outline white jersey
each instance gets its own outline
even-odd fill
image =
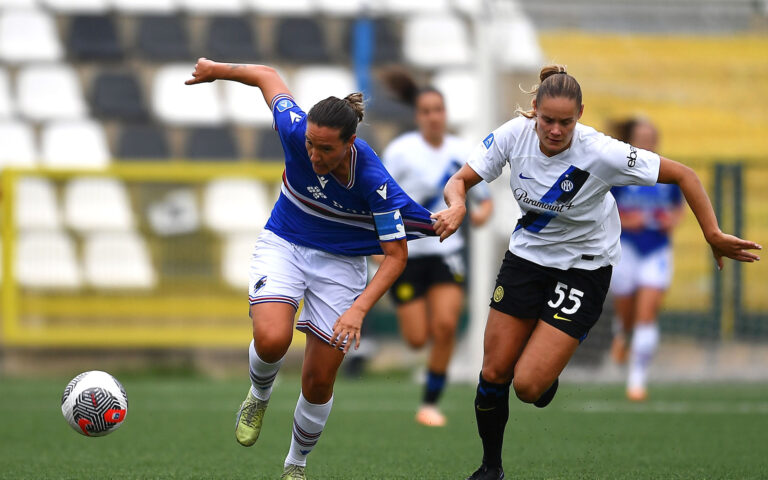
[[[534,119],[516,117],[492,132],[472,153],[467,164],[489,183],[500,175],[505,164],[509,163],[511,171],[510,186],[521,210],[522,215],[510,239],[509,250],[516,255],[543,266],[561,269],[577,268],[592,270],[608,265],[616,265],[620,257],[620,222],[615,200],[609,191],[612,186],[630,185],[653,185],[657,181],[660,162],[659,156],[652,152],[639,149],[614,139],[580,123],[576,125],[571,147],[549,158],[541,152]]]
[[[400,186],[411,198],[433,213],[447,208],[444,199],[443,190],[449,178],[464,165],[472,149],[471,145],[452,135],[446,135],[441,146],[436,148],[428,143],[418,131],[403,134],[392,141],[383,152],[382,161],[385,167]],[[409,257],[433,255],[445,255],[460,250],[464,245],[464,237],[459,230],[441,244],[438,237],[424,238],[408,243]],[[489,189],[483,184],[482,187],[469,191],[472,201],[480,201],[490,197]]]

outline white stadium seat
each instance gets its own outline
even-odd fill
[[[183,83],[191,77],[193,66],[186,64],[184,65],[171,65],[160,68],[155,74],[152,99],[152,104],[155,114],[164,122],[176,125],[201,124],[218,124],[224,122],[224,111],[221,100],[219,86],[221,82],[199,84],[190,86]]]
[[[470,47],[466,25],[458,17],[447,15],[424,15],[406,19],[403,37],[403,46],[405,58],[414,65],[423,68],[436,68],[454,66],[466,66],[470,60]]]
[[[150,256],[144,241],[139,235],[133,232],[115,233],[102,233],[89,234],[85,239],[83,249],[83,267],[85,280],[88,285],[99,288],[110,289],[149,289],[155,286],[157,282],[157,277],[151,263]]]
[[[181,8],[192,13],[200,13],[207,14],[211,13],[220,14],[229,14],[241,12],[244,8],[243,0],[178,0],[178,3]]]
[[[270,126],[272,123],[272,115],[270,109],[267,105],[260,89],[237,82],[223,82],[224,96],[224,104],[226,111],[227,117],[234,122],[244,124]]]
[[[232,178],[215,180],[210,182],[205,186],[203,196],[203,222],[205,226],[219,233],[242,232],[256,232],[261,231],[271,211],[270,194],[266,185],[261,182],[254,180]]]
[[[15,111],[15,107],[13,98],[11,94],[10,81],[9,74],[4,68],[0,68],[0,119],[12,117]]]
[[[357,15],[366,9],[369,6],[365,4],[373,3],[366,0],[315,0],[320,11],[321,12],[329,15],[338,16],[353,16]]]
[[[37,0],[2,0],[0,3],[0,9],[32,9],[38,5],[39,1]]]
[[[20,232],[18,239],[16,261],[16,275],[18,283],[23,287],[47,289],[71,289],[79,287],[82,282],[82,275],[77,261],[74,242],[65,232]]]
[[[109,165],[111,159],[104,130],[101,124],[96,122],[83,120],[84,121],[64,121],[54,122],[45,126],[42,135],[42,165],[53,168],[103,168]]]
[[[483,0],[451,0],[452,6],[459,12],[466,15],[476,15],[482,11],[482,4]]]
[[[259,13],[267,15],[294,15],[299,16],[312,14],[315,10],[315,6],[312,0],[291,0],[287,1],[271,0],[245,0],[249,7]]]
[[[37,162],[38,154],[34,139],[32,127],[27,123],[20,121],[0,121],[0,151],[0,170],[7,167],[34,167]]]
[[[90,13],[90,14],[106,12],[111,6],[109,0],[40,0],[47,7],[56,12],[65,14],[82,13]]]
[[[503,69],[515,71],[523,70],[538,71],[545,59],[539,43],[535,28],[529,18],[523,12],[518,12],[510,18],[502,19],[495,23],[492,35],[494,45],[505,45],[505,48],[495,50],[497,64]]]
[[[58,36],[53,18],[48,13],[30,9],[0,11],[0,61],[10,63],[49,61],[59,60],[63,55],[63,50]]]
[[[412,0],[380,0],[383,5],[376,8],[382,9],[382,7],[392,14],[397,14],[408,15],[418,13],[440,13],[448,12],[450,8],[448,0],[420,0],[416,1]]]
[[[134,218],[127,191],[123,183],[113,178],[97,177],[83,177],[70,180],[65,187],[63,201],[65,222],[67,226],[78,231],[126,231],[132,229],[134,225]]]
[[[227,236],[224,242],[222,255],[221,272],[222,276],[228,285],[246,292],[248,288],[250,261],[258,235],[254,234],[233,234]]]
[[[446,105],[448,123],[452,126],[461,126],[477,122],[480,111],[481,102],[490,101],[480,95],[479,86],[479,81],[476,71],[463,69],[459,70],[453,69],[438,72],[431,80],[434,86],[444,94]]]
[[[178,6],[177,0],[111,0],[114,7],[116,9],[120,12],[134,14],[164,14],[174,12]]]
[[[75,70],[70,66],[58,64],[28,66],[21,69],[17,75],[17,87],[18,109],[20,114],[28,120],[36,121],[83,118],[86,114],[86,104],[81,86]]]
[[[16,184],[15,201],[15,220],[17,227],[21,230],[43,230],[47,231],[56,230],[61,227],[61,219],[55,189],[50,180],[39,177],[24,177]]]
[[[351,93],[358,91],[353,74],[348,68],[332,66],[310,66],[297,69],[293,76],[292,83],[292,90],[299,105],[307,113],[315,103],[332,95],[337,97],[343,98]]]

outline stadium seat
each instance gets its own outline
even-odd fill
[[[497,64],[503,69],[510,71],[537,71],[544,62],[544,55],[539,44],[536,30],[530,19],[523,13],[518,13],[510,18],[505,18],[496,22],[493,32],[493,43],[499,45],[505,45],[506,48],[495,50]]]
[[[159,126],[151,124],[129,124],[123,126],[120,132],[117,143],[116,155],[119,160],[166,160],[171,156],[167,139],[163,128]]]
[[[157,282],[157,277],[152,265],[145,241],[137,234],[133,232],[101,232],[87,235],[84,241],[83,252],[83,272],[86,283],[92,287],[106,289],[148,289],[154,287]]]
[[[307,112],[319,101],[332,95],[340,98],[344,98],[351,93],[358,91],[353,74],[348,68],[337,66],[309,66],[297,69],[293,75],[292,88],[295,98],[301,108]]]
[[[198,127],[191,129],[187,132],[183,155],[190,160],[235,160],[240,158],[240,154],[236,139],[232,131],[228,127],[220,126],[215,127]]]
[[[155,73],[152,92],[152,109],[161,121],[174,125],[203,124],[219,124],[225,119],[219,93],[219,82],[189,86],[183,83],[191,77],[192,66],[188,64],[181,65],[170,65],[162,67]]]
[[[148,222],[153,233],[162,236],[168,236],[188,234],[198,231],[200,224],[200,209],[196,192],[193,188],[179,187],[166,192],[162,197],[150,202],[146,209]]]
[[[224,96],[224,105],[227,117],[234,122],[244,124],[270,126],[273,120],[271,112],[265,101],[260,89],[237,82],[223,82]]]
[[[140,55],[149,60],[159,61],[180,60],[189,60],[191,56],[189,46],[188,34],[181,17],[173,15],[152,15],[141,17],[139,21],[136,45]]]
[[[81,118],[86,115],[86,104],[78,77],[74,69],[70,66],[58,64],[26,66],[17,73],[17,88],[18,110],[21,116],[33,121],[38,121]]]
[[[482,10],[482,6],[483,0],[452,0],[453,7],[459,12],[465,15],[471,16],[480,13]]]
[[[225,13],[229,14],[233,13],[237,13],[243,10],[244,8],[243,0],[177,0],[180,7],[188,12],[198,14],[220,14]]]
[[[80,15],[72,18],[68,36],[69,53],[74,60],[96,60],[100,61],[119,60],[123,57],[123,49],[119,41],[119,36],[113,18],[107,15]]]
[[[311,15],[315,12],[315,7],[312,0],[296,0],[286,1],[264,0],[245,0],[247,5],[259,14],[268,15]]]
[[[61,59],[63,52],[58,36],[53,18],[49,14],[36,10],[25,9],[21,10],[14,10],[0,11],[0,61],[10,63],[53,61]]]
[[[203,225],[218,233],[251,232],[259,232],[263,227],[270,214],[272,205],[270,201],[268,188],[264,183],[254,180],[237,178],[214,180],[205,185],[203,195]]]
[[[400,15],[410,15],[420,13],[425,13],[430,14],[448,12],[450,9],[449,0],[421,0],[417,1],[409,0],[383,0],[382,5],[377,8],[384,9],[391,14]]]
[[[421,68],[434,68],[466,65],[470,59],[470,48],[467,29],[466,25],[458,18],[450,15],[424,15],[406,19],[404,27],[403,40],[404,55],[407,61]]]
[[[0,151],[0,169],[7,167],[32,167],[36,166],[38,155],[31,126],[25,122],[11,120],[7,121],[0,121]]]
[[[2,4],[0,4],[0,8],[7,9],[32,9],[38,6],[39,0],[3,0]]]
[[[374,41],[372,59],[373,63],[377,64],[388,63],[399,63],[402,59],[402,49],[400,37],[396,32],[395,26],[390,18],[382,17],[373,20],[374,36]],[[353,54],[353,36],[355,21],[351,20],[347,24],[344,38],[345,40],[344,49],[346,54],[350,56]]]
[[[11,93],[10,80],[7,70],[4,68],[0,68],[0,119],[6,119],[14,116],[15,110],[15,103]]]
[[[109,231],[128,231],[134,227],[134,218],[128,194],[124,184],[117,179],[105,177],[82,177],[70,180],[64,187],[63,198],[64,219],[66,226],[80,232]]]
[[[105,133],[101,124],[93,121],[61,121],[49,124],[44,127],[42,134],[42,165],[53,168],[104,168],[110,163],[110,156]]]
[[[310,63],[329,63],[331,60],[324,31],[319,21],[309,17],[291,17],[278,20],[275,30],[275,53],[281,62]]]
[[[119,13],[120,12],[130,14],[164,14],[174,12],[177,8],[178,0],[110,0]]]
[[[140,85],[136,77],[132,73],[102,72],[95,77],[91,90],[92,94],[92,111],[96,117],[109,119],[114,118],[128,120],[142,120],[147,118],[147,112]]]
[[[254,251],[254,248],[258,235],[254,233],[241,233],[235,234],[227,235],[223,243],[223,251],[221,257],[221,274],[226,283],[232,287],[244,291],[248,289],[250,259]]]
[[[480,95],[478,75],[475,70],[452,70],[439,71],[432,79],[433,86],[443,93],[446,105],[447,119],[450,126],[461,126],[477,122],[480,111],[479,107],[481,103],[488,100]]]
[[[316,0],[317,6],[320,12],[332,16],[355,16],[362,12],[367,5],[366,4],[372,3],[365,0]]]
[[[82,275],[77,260],[75,246],[72,238],[65,233],[60,231],[51,232],[21,232],[18,237],[16,263],[16,274],[18,282],[21,286],[28,288],[51,289],[71,289],[79,287],[82,282]]]
[[[64,14],[87,13],[102,13],[107,11],[110,7],[110,0],[41,0],[42,4],[55,12]]]
[[[256,44],[251,23],[248,17],[236,16],[238,17],[213,17],[208,23],[204,56],[224,62],[242,62],[255,63],[260,57]]]
[[[275,161],[284,162],[284,153],[280,139],[278,134],[275,130],[270,128],[271,129],[260,129],[256,130],[255,140],[256,140],[255,154],[257,159],[261,161]]]
[[[16,226],[22,231],[37,230],[51,231],[61,228],[61,220],[55,188],[50,180],[40,177],[22,177],[16,185],[15,200],[15,216]]]

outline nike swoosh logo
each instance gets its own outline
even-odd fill
[[[483,408],[478,406],[477,405],[476,410],[482,412],[486,412],[494,410],[497,407]]]
[[[519,178],[524,179],[533,179],[533,177],[528,177],[524,176],[521,172],[519,175]]]
[[[553,318],[564,321],[568,321],[569,322],[573,320],[563,317],[562,317],[557,313],[555,313]]]

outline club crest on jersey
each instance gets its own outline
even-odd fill
[[[254,284],[253,291],[253,295],[255,295],[260,290],[264,287],[267,281],[267,276],[263,276]]]
[[[384,183],[377,189],[377,193],[385,200],[387,199],[387,185],[388,184]]]
[[[283,112],[288,109],[293,107],[294,105],[290,100],[286,99],[281,99],[277,104],[277,108],[278,112]]]
[[[328,181],[324,176],[320,176],[318,175],[317,177],[320,184],[323,190]]]
[[[565,179],[560,183],[560,187],[563,192],[569,192],[573,190],[574,189],[574,185],[572,181],[567,179]]]
[[[483,140],[483,143],[486,148],[486,149],[490,149],[494,141],[494,135],[495,134],[491,133]]]

